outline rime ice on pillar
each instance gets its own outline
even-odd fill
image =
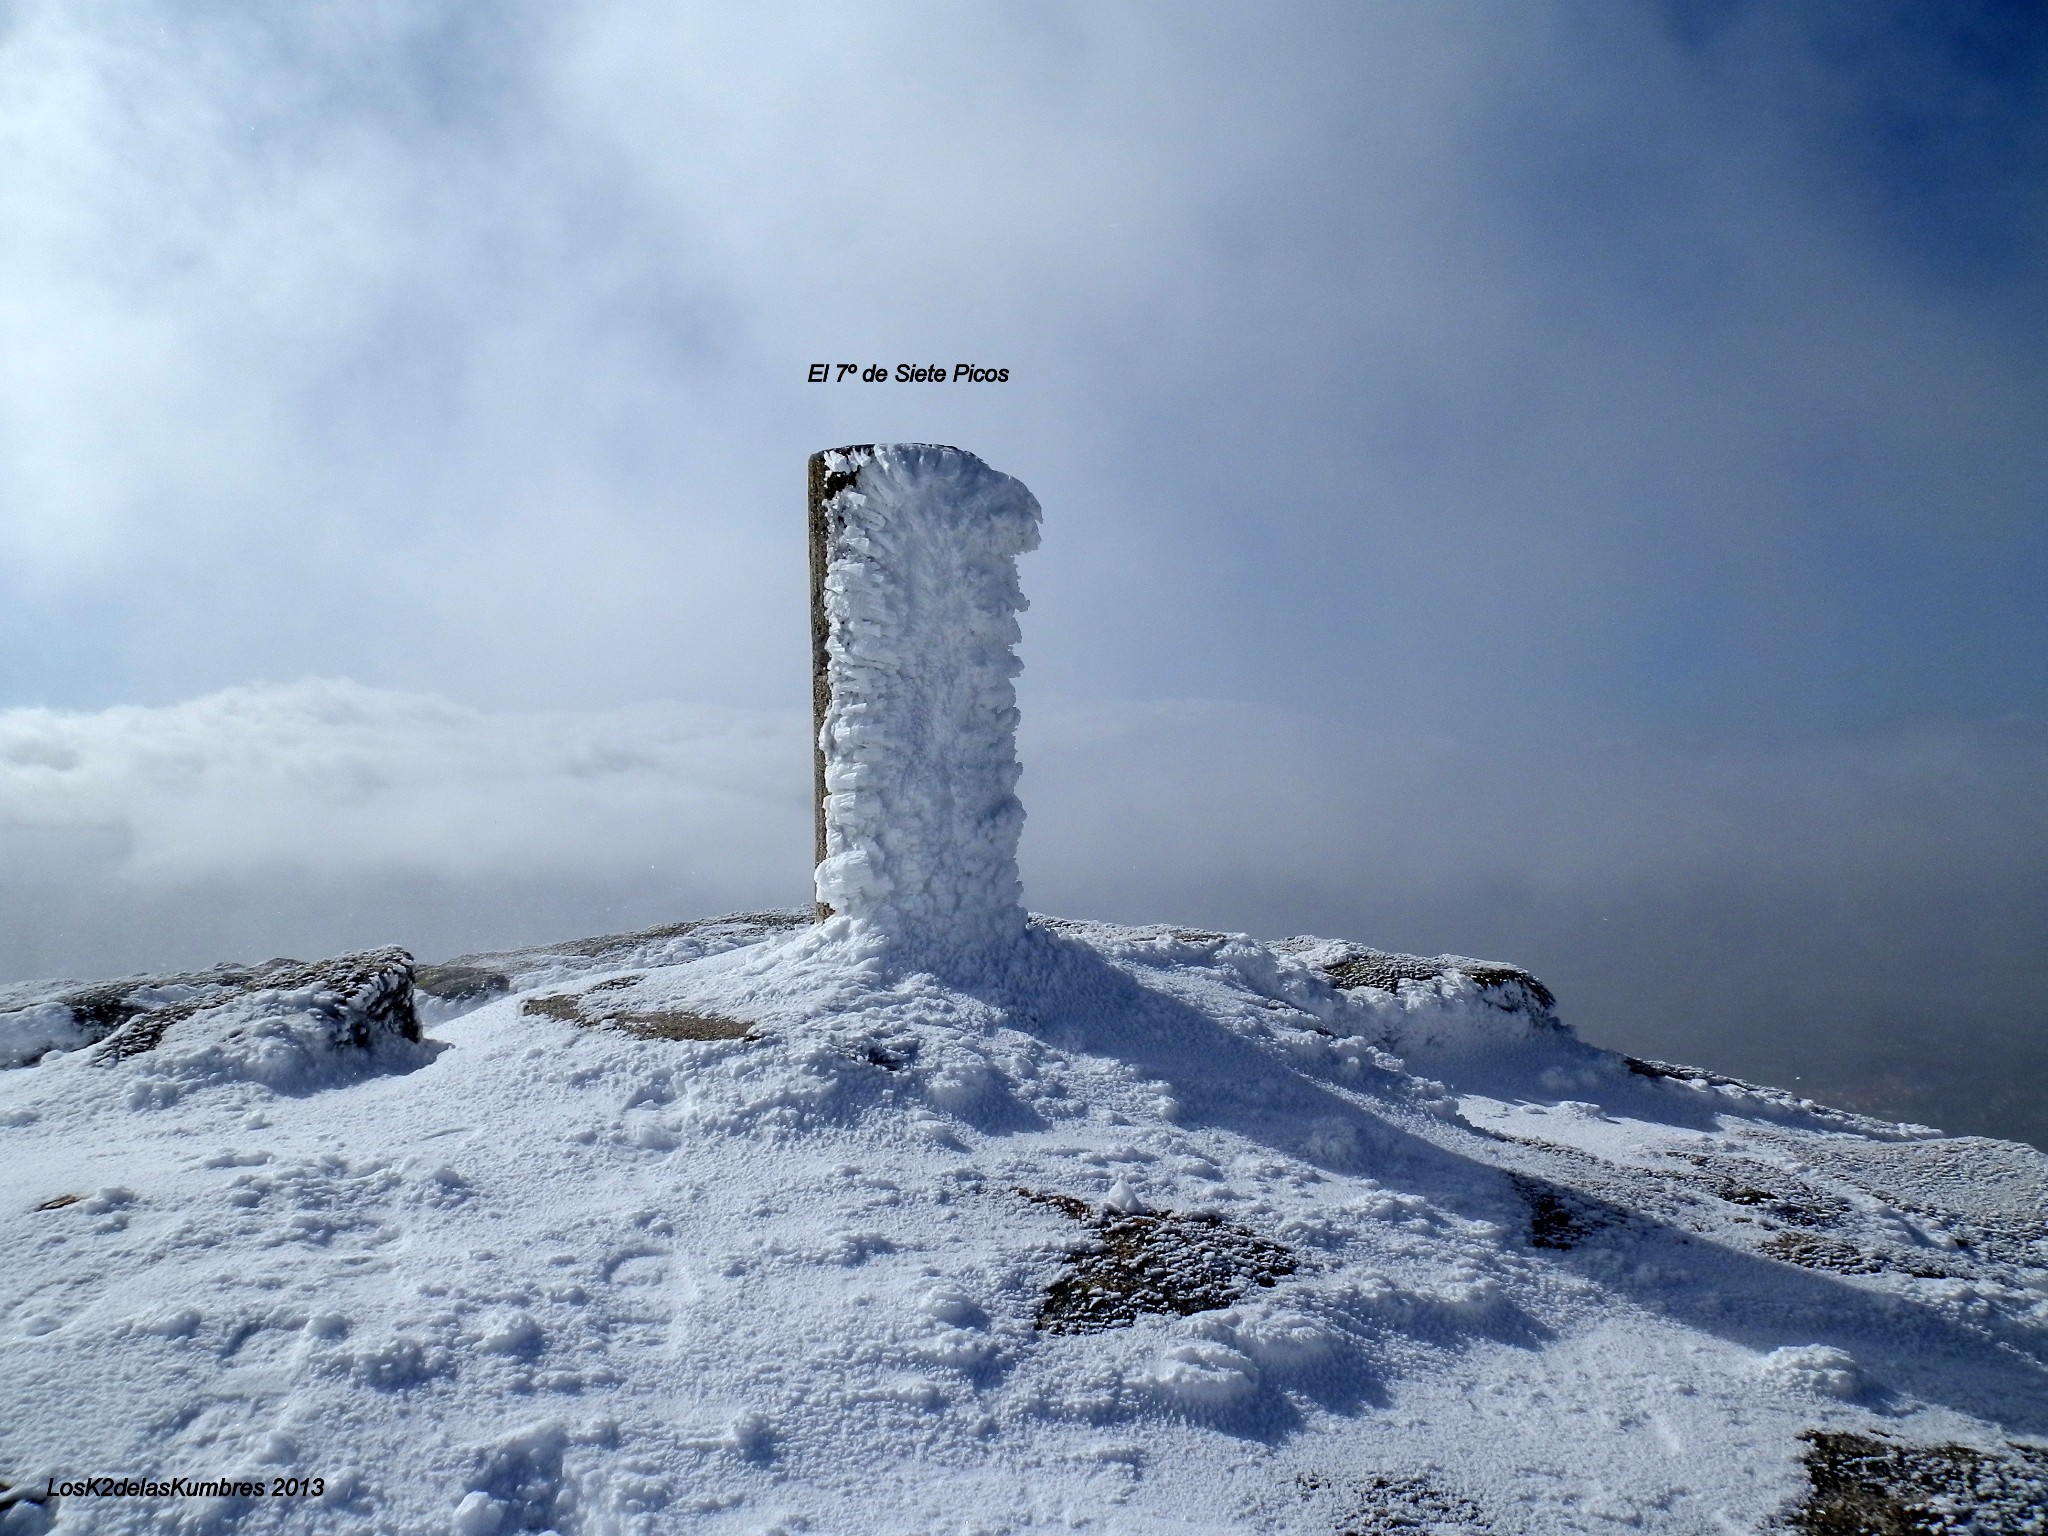
[[[1039,504],[1023,485],[956,447],[908,444],[847,447],[811,459],[814,690],[817,730],[817,898],[821,909],[895,948],[937,960],[968,957],[1016,939],[1025,928],[1016,853],[1024,812],[1016,796],[1015,697],[1017,614],[1026,606],[1017,581],[1016,556],[1038,545]]]

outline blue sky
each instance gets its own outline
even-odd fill
[[[668,704],[785,711],[805,697],[801,461],[818,446],[900,438],[960,442],[1031,485],[1047,509],[1045,546],[1026,563],[1027,872],[1034,901],[1238,926],[1338,929],[1402,947],[1503,952],[1545,971],[1593,1029],[1790,1074],[1738,1040],[1827,953],[1857,948],[1871,996],[1802,1004],[1817,1057],[1969,1029],[2007,1066],[2042,1035],[2037,963],[2006,939],[2046,916],[2038,816],[2048,644],[2048,283],[2048,19],[2023,5],[783,5],[732,12],[619,0],[573,5],[16,3],[0,23],[0,709],[165,708],[243,684],[334,677],[508,715]],[[351,942],[366,910],[404,929],[414,907],[338,882],[281,929],[187,924],[172,949]],[[154,964],[169,920],[145,902],[84,946],[21,940],[6,966]],[[807,386],[812,360],[988,362],[1012,370],[1006,386]],[[1652,1027],[1630,1010],[1642,967],[1750,989]],[[523,920],[479,887],[462,934],[487,943]],[[1248,759],[1214,737],[1231,710],[1287,745]],[[1121,848],[1092,833],[1106,804],[1152,809]],[[1229,817],[1268,829],[1265,855],[1216,829]],[[1740,778],[1740,815],[1711,809],[1713,776]],[[653,886],[627,914],[652,920],[682,889]],[[17,829],[62,820],[20,789]],[[527,927],[605,913],[533,905]],[[271,875],[234,866],[254,909]]]

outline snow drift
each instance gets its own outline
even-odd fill
[[[1064,1531],[1281,1533],[1754,1529],[1820,1499],[1927,1511],[1967,1494],[1982,1532],[2027,1532],[2048,1494],[2048,1162],[2025,1148],[1859,1119],[1781,1093],[1612,1055],[1578,1042],[1524,972],[1327,942],[1032,919],[1003,971],[964,984],[893,963],[793,914],[756,914],[420,968],[446,995],[420,1004],[433,1039],[341,1051],[388,1067],[308,1076],[213,1068],[237,1024],[229,1006],[173,1022],[154,1049],[102,1063],[88,1046],[0,1076],[0,1245],[26,1260],[0,1272],[0,1531]],[[176,1500],[46,1494],[91,1475],[224,1477],[303,1493]],[[738,1031],[653,1035],[637,1025],[658,1016],[738,1021]]]

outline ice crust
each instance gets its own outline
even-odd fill
[[[826,504],[832,530],[825,584],[830,701],[824,720],[826,856],[816,871],[816,893],[852,937],[939,966],[971,965],[1015,943],[1026,923],[1016,856],[1024,811],[1014,792],[1020,772],[1015,746],[1018,615],[1025,607],[1015,557],[1038,546],[1039,505],[1023,485],[957,448],[909,443],[827,454],[833,475],[854,477]]]

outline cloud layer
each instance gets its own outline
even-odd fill
[[[769,707],[802,694],[800,462],[836,441],[957,440],[1029,482],[1052,516],[1035,568],[1034,673],[1059,694],[1350,699],[1448,727],[1469,710],[1535,727],[1776,737],[2043,707],[2047,383],[2039,366],[2048,147],[2039,77],[2048,29],[1989,37],[1968,7],[1943,26],[1832,7],[1444,8],[1031,5],[952,16],[918,5],[765,7],[742,18],[627,0],[574,7],[123,5],[24,0],[0,43],[0,207],[0,585],[12,628],[0,696],[31,703],[165,702],[255,678],[339,674],[519,709],[681,697]],[[1002,362],[1006,386],[806,386],[813,360]]]
[[[1918,730],[1812,749],[1697,754],[1613,743],[1551,749],[1504,734],[1460,740],[1240,703],[1188,702],[1071,707],[1026,717],[1026,896],[1036,909],[1133,921],[1173,920],[1275,936],[1307,930],[1433,954],[1445,950],[1524,962],[1552,983],[1579,1028],[1624,1048],[1761,1074],[1944,1124],[2048,1133],[2013,1067],[2038,1055],[2048,996],[2028,939],[2048,916],[2048,813],[2034,791],[2048,768],[2048,741],[2017,731]],[[427,957],[808,899],[809,764],[802,716],[693,706],[498,714],[338,681],[228,690],[164,708],[0,712],[0,978],[113,972],[402,941]]]

